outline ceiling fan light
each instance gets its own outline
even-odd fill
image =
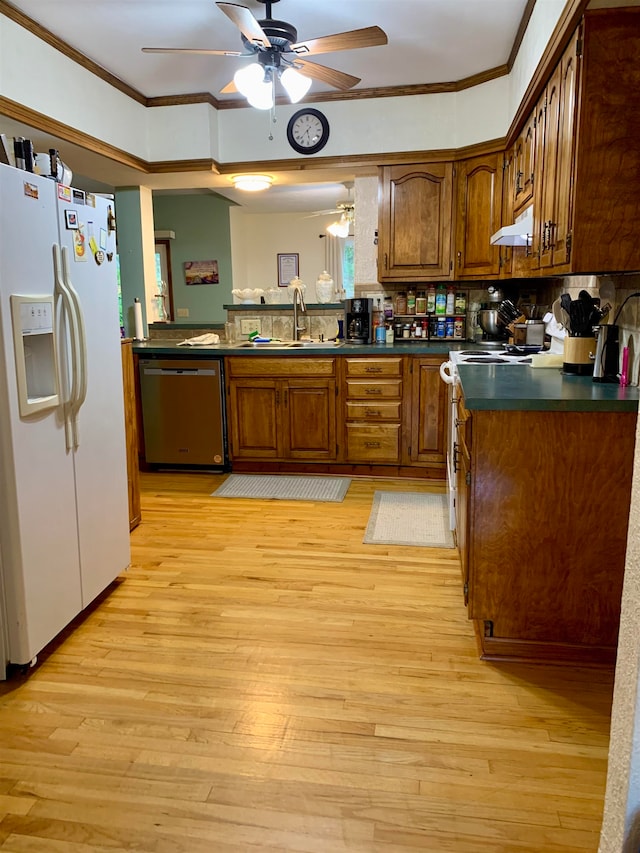
[[[257,109],[268,110],[272,108],[274,104],[273,91],[273,87],[271,82],[264,82],[255,87],[253,91],[246,96],[249,104]]]
[[[344,216],[339,220],[329,225],[326,229],[328,233],[335,237],[346,238],[349,234],[349,228],[350,224],[348,219]]]
[[[273,183],[273,179],[271,176],[259,175],[240,175],[232,177],[232,181],[235,189],[252,192],[260,191],[270,188]]]
[[[246,97],[258,86],[264,83],[264,68],[258,63],[254,62],[236,71],[233,79],[236,87],[240,93]]]
[[[287,93],[292,103],[297,103],[306,95],[312,83],[311,79],[301,74],[292,67],[287,67],[280,75],[281,82]]]

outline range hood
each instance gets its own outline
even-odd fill
[[[490,241],[491,245],[520,246],[518,247],[530,246],[533,232],[533,206],[531,206],[518,216],[513,225],[505,226],[491,236]]]

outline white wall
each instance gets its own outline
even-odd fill
[[[277,254],[299,253],[299,276],[306,286],[305,299],[311,303],[316,302],[315,283],[318,276],[325,268],[325,240],[319,236],[324,233],[327,225],[336,219],[336,215],[311,217],[300,214],[249,214],[239,207],[230,208],[230,219],[233,284],[233,289],[254,288],[268,289],[278,287],[277,266]]]
[[[150,161],[212,157],[221,162],[229,162],[304,157],[294,154],[286,141],[286,124],[298,105],[284,105],[276,107],[277,125],[271,126],[269,114],[249,108],[219,111],[205,104],[153,108],[147,109],[110,86],[9,19],[0,15],[0,94],[139,157]],[[333,129],[322,156],[452,148],[503,136],[561,12],[564,0],[538,0],[513,74],[461,92],[405,97],[327,102],[321,106]],[[175,133],[177,127],[189,128],[189,133]],[[273,128],[273,142],[267,139]]]

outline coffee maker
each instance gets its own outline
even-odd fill
[[[372,343],[373,339],[373,299],[369,298],[355,298],[346,300],[345,309],[345,342],[349,343],[366,344]]]

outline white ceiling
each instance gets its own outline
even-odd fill
[[[528,0],[281,0],[273,5],[272,18],[288,21],[297,28],[299,41],[377,24],[388,36],[388,45],[312,56],[313,61],[362,78],[354,90],[456,81],[507,63]],[[147,97],[209,92],[220,101],[239,96],[219,94],[241,64],[241,59],[222,56],[145,54],[140,51],[143,46],[204,48],[243,50],[239,30],[211,0],[14,0],[12,5]],[[341,182],[352,175],[323,173],[315,184],[311,176],[305,175],[306,194],[302,187],[270,189],[268,202],[264,195],[244,205],[263,207],[277,202],[281,209],[326,209],[347,196]],[[60,147],[76,173],[106,179],[109,183],[139,181],[139,177],[123,167],[104,169],[99,158],[66,145]],[[255,0],[243,0],[258,20],[266,16],[266,7]],[[336,90],[315,80],[310,91],[317,94]],[[194,175],[177,178],[176,187],[186,187],[185,180],[195,180]],[[1,118],[0,127],[6,134],[13,131],[8,122]],[[31,129],[31,138],[38,142],[37,130]],[[320,189],[329,183],[329,193]]]

